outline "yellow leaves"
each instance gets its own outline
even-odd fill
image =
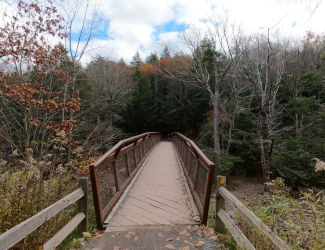
[[[88,160],[82,161],[79,166],[78,166],[74,168],[78,173],[78,174],[83,175],[87,175],[89,173],[89,169],[90,165],[92,165],[97,159],[98,158],[90,157],[89,156]]]
[[[88,232],[84,232],[82,233],[83,237],[91,238],[92,237],[90,233]]]
[[[195,245],[196,247],[200,247],[204,245],[206,243],[203,241],[198,241]]]
[[[182,235],[189,235],[189,233],[185,230],[182,231],[177,234]]]

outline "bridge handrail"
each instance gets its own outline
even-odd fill
[[[54,249],[79,225],[80,232],[84,232],[88,230],[88,177],[82,177],[79,182],[80,188],[79,188],[53,204],[50,206],[42,210],[33,216],[10,229],[4,233],[0,235],[0,249],[8,249],[15,245],[31,233],[64,209],[75,202],[79,201],[78,208],[78,214],[72,219],[58,232],[49,240],[44,244],[42,249],[48,250],[50,249]]]
[[[215,165],[201,150],[192,140],[186,137],[180,133],[178,132],[175,132],[171,133],[172,136],[175,135],[181,138],[190,145],[190,146],[193,151],[206,165],[206,166],[210,167],[214,167]]]
[[[256,232],[261,233],[272,245],[272,249],[285,250],[289,250],[290,248],[280,237],[273,233],[269,227],[263,223],[261,219],[259,218],[240,201],[230,192],[226,188],[226,177],[222,176],[217,176],[216,204],[216,229],[221,232],[225,227],[232,235],[234,239],[241,248],[246,249],[255,250],[255,248],[242,232],[230,216],[226,213],[225,208],[225,201],[229,202],[236,207],[239,213],[251,226],[255,228]]]
[[[191,191],[194,201],[197,206],[200,216],[201,224],[206,224],[207,222],[210,200],[212,186],[213,182],[213,178],[215,170],[215,164],[207,158],[203,152],[199,148],[192,140],[177,132],[174,132],[168,135],[173,141],[180,159],[183,170]]]
[[[118,201],[146,158],[157,142],[160,141],[160,133],[156,132],[148,132],[122,140],[115,145],[94,163],[90,167],[90,173],[97,224],[97,228],[102,228],[104,224],[105,219]],[[102,187],[109,179],[109,177],[113,177],[115,186],[114,188],[110,187],[108,182],[106,189]],[[109,193],[115,193],[110,197],[103,197]],[[101,178],[105,178],[102,183],[99,183]],[[119,163],[120,160],[124,160],[124,164]],[[120,180],[124,176],[124,182]],[[107,200],[105,205],[105,199]]]

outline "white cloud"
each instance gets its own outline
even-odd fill
[[[96,9],[101,20],[109,24],[106,28],[107,39],[95,36],[88,46],[88,52],[84,57],[83,62],[89,61],[91,57],[97,54],[117,59],[122,57],[127,61],[129,61],[138,49],[144,59],[151,52],[156,50],[159,54],[165,43],[172,46],[175,49],[181,49],[182,47],[179,30],[169,30],[159,28],[172,21],[176,24],[189,28],[193,26],[201,28],[205,26],[205,21],[211,17],[215,17],[222,13],[227,12],[230,20],[242,25],[245,31],[249,33],[264,32],[267,28],[276,25],[276,28],[281,30],[283,34],[294,36],[302,36],[309,30],[320,33],[325,31],[325,2],[321,0],[211,0],[96,0],[90,0],[88,19],[90,19],[92,10]],[[73,31],[77,31],[81,29],[84,10],[86,5],[87,0],[83,0],[82,5],[73,27]],[[57,0],[62,2],[67,5],[68,14],[72,14],[77,9],[73,7],[78,0]],[[0,7],[5,3],[1,0]]]

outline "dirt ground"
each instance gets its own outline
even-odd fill
[[[128,249],[132,250],[155,249],[181,249],[185,250],[194,249],[223,249],[222,244],[218,243],[219,241],[220,234],[215,233],[213,229],[211,228],[193,225],[174,225],[172,226],[150,226],[134,229],[135,230],[129,229],[125,231],[113,232],[106,232],[96,239],[93,239],[84,246],[83,250],[97,250],[101,249],[114,250],[124,250]]]
[[[230,177],[227,184],[227,189],[236,197],[242,202],[246,205],[250,207],[254,207],[262,203],[263,194],[264,190],[264,185],[262,181],[260,179],[256,178],[248,178]]]

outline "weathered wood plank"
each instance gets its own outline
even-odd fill
[[[148,218],[139,213],[134,213],[131,208],[127,208],[122,210],[122,209],[118,211],[117,215],[123,216],[127,218],[127,219],[131,219],[133,220],[140,225],[145,225],[156,224],[156,222],[151,220]]]
[[[140,191],[145,193],[149,195],[155,195],[164,199],[171,201],[176,202],[180,204],[184,204],[184,199],[187,198],[183,196],[185,195],[173,195],[172,193],[156,192],[160,189],[151,189],[145,188],[141,186],[134,186],[133,190]]]
[[[133,213],[138,214],[139,214],[146,217],[151,220],[156,224],[173,224],[167,220],[162,216],[158,216],[151,212],[145,209],[143,209],[137,206],[130,203],[129,204],[128,208],[132,210]],[[124,211],[124,209],[122,206],[121,211]]]
[[[132,195],[139,197],[144,197],[148,199],[155,200],[153,201],[159,202],[173,208],[181,211],[188,210],[188,206],[184,203],[178,203],[174,201],[169,200],[159,196],[152,193],[148,193],[142,190],[131,190],[129,194]],[[185,201],[185,197],[183,197],[184,202]]]
[[[189,218],[176,215],[165,210],[161,207],[154,206],[145,202],[135,199],[131,199],[129,202],[142,208],[143,209],[145,209],[158,216],[159,216],[163,217],[171,222],[171,223],[178,224],[184,223],[184,224],[188,223],[191,224],[194,222],[189,219]]]
[[[168,205],[168,204],[154,200],[154,199],[147,198],[143,196],[137,196],[130,194],[128,196],[136,199],[139,201],[144,202],[151,205],[152,206],[160,208],[165,211],[175,215],[184,217],[189,214],[189,210],[187,209],[185,210],[184,208],[183,210],[177,209]]]
[[[242,249],[255,250],[254,246],[253,246],[242,232],[228,215],[223,209],[219,209],[217,215],[231,234],[236,242],[241,248]]]
[[[86,217],[84,213],[79,213],[71,220],[58,232],[49,240],[43,245],[43,250],[52,250],[56,248],[75,228],[83,221]]]
[[[79,226],[79,231],[82,232],[86,232],[88,229],[88,189],[88,177],[81,177],[79,181],[79,184],[81,188],[82,188],[84,192],[84,196],[78,201],[78,211],[84,213],[85,217],[86,216],[85,218]]]
[[[233,194],[223,187],[222,186],[219,190],[219,194],[225,199],[229,201],[235,205],[240,213],[245,216],[245,217],[250,223],[252,225],[265,234],[272,243],[276,248],[281,250],[286,249],[290,249],[282,239],[271,231],[262,221],[261,219],[257,217],[254,213],[244,206],[244,204],[237,199]]]
[[[221,209],[225,210],[225,199],[220,195],[218,191],[220,187],[226,187],[226,177],[224,176],[217,176],[217,182],[216,201],[215,214],[218,214],[219,210]],[[218,231],[222,231],[222,230],[225,226],[222,220],[217,216],[216,215],[215,222],[216,228]]]
[[[31,217],[23,222],[17,225],[1,235],[0,236],[0,245],[3,249],[7,249],[13,246],[47,221],[65,208],[74,203],[84,196],[84,191],[80,188],[66,196],[60,200],[56,202],[50,206],[44,209],[35,215]]]

